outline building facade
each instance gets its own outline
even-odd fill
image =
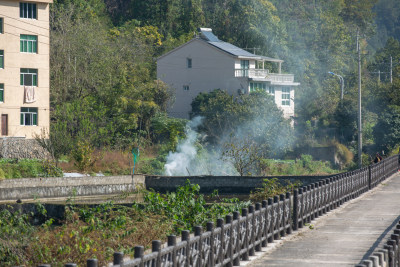
[[[281,66],[283,60],[270,58],[263,56],[253,54],[231,44],[221,41],[213,34],[211,29],[205,28],[200,28],[198,36],[179,47],[163,55],[157,59],[157,78],[169,85],[175,91],[175,101],[169,109],[169,114],[175,117],[188,118],[191,111],[191,102],[200,92],[209,92],[215,89],[220,89],[234,95],[237,94],[249,93],[254,90],[260,89],[264,90],[273,95],[277,106],[282,110],[285,118],[290,118],[294,116],[294,92],[299,83],[294,82],[294,74],[281,74]],[[274,66],[275,73],[273,73],[271,66]]]
[[[49,93],[50,73],[50,47],[49,24],[49,4],[53,2],[52,0],[19,1],[15,0],[0,0],[0,114],[1,118],[0,129],[0,138],[15,137],[33,140],[36,134],[41,134],[43,130],[49,133],[50,107]]]

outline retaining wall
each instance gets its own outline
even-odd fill
[[[32,199],[36,197],[41,198],[47,198],[68,197],[73,195],[80,196],[102,195],[111,194],[116,194],[135,190],[136,186],[144,183],[144,176],[136,174],[133,180],[131,176],[108,176],[96,177],[90,176],[86,177],[34,178],[9,179],[0,181],[0,200]]]
[[[193,184],[200,184],[200,193],[212,193],[216,188],[220,194],[248,194],[253,190],[262,186],[262,183],[265,178],[277,177],[280,181],[288,180],[292,182],[300,181],[303,186],[330,176],[265,176],[261,177],[239,176],[202,176],[180,177],[158,176],[135,175],[133,180],[131,176],[75,177],[51,178],[25,178],[0,180],[0,200],[9,200],[43,198],[49,198],[68,197],[74,194],[77,196],[86,196],[115,194],[132,191],[139,187],[150,189],[163,193],[168,192],[175,191],[177,187],[184,185],[188,179]]]
[[[212,193],[216,188],[220,194],[248,194],[254,189],[262,187],[263,180],[266,178],[277,178],[281,181],[289,180],[291,183],[298,181],[304,186],[328,177],[333,175],[328,175],[326,176],[262,176],[258,177],[250,176],[195,176],[185,177],[177,176],[145,176],[145,184],[147,189],[151,188],[159,192],[168,192],[175,191],[177,187],[182,186],[189,180],[192,184],[196,184],[200,185],[200,193]]]
[[[25,158],[34,159],[46,159],[50,158],[49,153],[40,146],[35,139],[30,139],[11,137],[0,138],[0,158],[6,158],[21,159]]]

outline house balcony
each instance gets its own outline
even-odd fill
[[[235,69],[235,77],[247,77],[253,79],[259,79],[267,81],[269,81],[272,83],[293,83],[294,81],[294,74],[286,74],[270,73],[269,70],[263,69]]]

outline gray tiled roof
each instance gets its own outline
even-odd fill
[[[208,41],[208,43],[218,48],[235,56],[254,57],[260,57],[247,51],[229,43],[220,41],[218,42]]]
[[[217,48],[223,50],[223,51],[235,56],[249,58],[263,59],[265,60],[279,62],[283,62],[283,61],[279,59],[275,59],[258,55],[253,54],[245,50],[234,45],[220,40],[213,34],[211,29],[207,28],[199,28],[200,35],[203,40]]]

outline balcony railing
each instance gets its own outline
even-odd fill
[[[257,78],[261,78],[274,82],[293,82],[294,80],[294,75],[292,74],[284,74],[270,73],[269,70],[259,69],[235,69],[235,77],[240,77]]]

